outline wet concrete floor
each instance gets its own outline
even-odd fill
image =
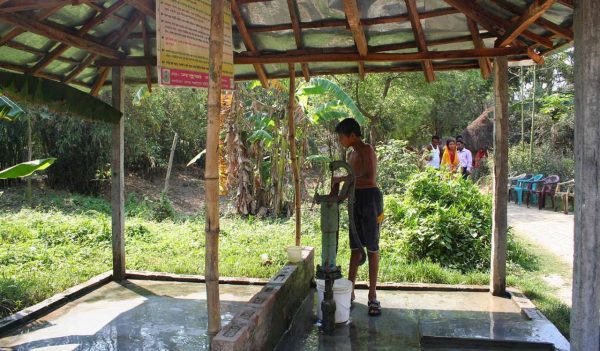
[[[206,296],[204,284],[191,283],[131,280],[120,284],[112,282],[70,303],[14,332],[8,336],[0,338],[0,350],[42,350],[47,351],[70,350],[197,350],[208,349]],[[263,287],[260,286],[220,285],[221,303],[221,319],[223,325],[227,324],[249,299]]]
[[[369,317],[367,313],[367,290],[357,290],[357,299],[351,312],[350,322],[338,326],[332,335],[325,335],[319,332],[316,317],[316,294],[307,299],[296,317],[292,327],[278,345],[276,351],[309,350],[405,350],[409,351],[442,350],[506,350],[519,351],[515,346],[474,348],[460,347],[456,348],[440,347],[421,347],[420,339],[424,336],[437,337],[470,338],[479,338],[553,343],[557,350],[569,350],[569,344],[552,323],[544,319],[534,320],[525,320],[516,304],[509,299],[494,297],[490,293],[459,292],[378,291],[378,296],[382,305],[382,315],[378,317]],[[533,350],[532,346],[521,350]]]

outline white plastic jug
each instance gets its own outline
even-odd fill
[[[335,319],[335,323],[344,323],[349,320],[351,303],[352,282],[347,279],[338,279],[334,281],[333,289],[334,299],[336,304]],[[317,282],[318,302],[317,309],[317,316],[319,320],[322,320],[322,315],[321,304],[324,298],[325,285],[325,281],[318,279]]]

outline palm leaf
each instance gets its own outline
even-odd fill
[[[13,100],[20,102],[30,103],[43,106],[47,106],[51,110],[61,113],[69,114],[83,119],[113,123],[118,123],[122,116],[121,112],[113,107],[90,95],[65,84],[49,80],[31,76],[5,72],[0,72],[0,92],[7,96]]]
[[[37,171],[43,170],[47,168],[55,162],[56,158],[45,158],[47,159],[42,159],[21,163],[1,171],[0,172],[0,179],[13,179],[28,176]]]

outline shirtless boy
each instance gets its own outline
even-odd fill
[[[354,220],[357,233],[361,243],[356,243],[352,234],[350,236],[351,260],[348,275],[354,286],[359,264],[363,258],[364,251],[360,249],[361,245],[367,249],[368,255],[369,275],[368,314],[375,316],[381,314],[381,307],[377,297],[376,290],[379,260],[379,234],[380,224],[383,219],[383,196],[376,183],[377,159],[373,147],[362,141],[362,136],[359,124],[353,118],[346,118],[337,125],[335,131],[338,135],[340,144],[347,148],[352,148],[348,158],[356,177],[355,186]],[[340,182],[342,178],[334,178],[334,184]],[[352,300],[355,298],[353,289]]]

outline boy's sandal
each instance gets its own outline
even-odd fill
[[[381,309],[380,302],[376,300],[373,300],[368,302],[368,314],[371,316],[379,316],[381,313]]]
[[[367,259],[367,255],[365,250],[364,247],[360,249],[361,255],[361,257],[359,261],[358,265],[361,266],[365,263]]]

